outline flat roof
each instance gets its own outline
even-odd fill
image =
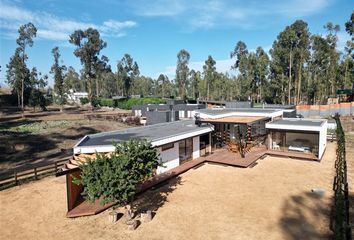
[[[234,113],[273,113],[279,111],[279,109],[267,109],[249,108],[219,108],[221,109],[216,108],[214,109],[202,109],[198,110],[198,112],[206,114],[215,116],[223,114]]]
[[[294,125],[299,126],[316,127],[321,127],[322,125],[326,120],[316,119],[312,119],[294,118],[282,118],[284,119],[280,119],[267,123],[268,126],[275,125]]]
[[[182,120],[180,121],[170,122],[138,127],[131,128],[120,130],[89,135],[88,135],[80,142],[74,147],[104,146],[110,145],[114,142],[125,141],[131,139],[145,139],[151,141],[157,141],[177,136],[180,136],[184,134],[188,134],[200,132],[201,130],[205,130],[210,133],[213,129],[210,125],[204,124],[199,127],[196,125],[194,120]]]
[[[269,117],[262,117],[244,116],[232,116],[228,117],[224,117],[215,119],[202,119],[201,122],[216,123],[228,123],[251,124],[251,123],[263,120],[270,119]]]

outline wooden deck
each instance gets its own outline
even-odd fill
[[[245,158],[242,158],[239,153],[233,153],[225,149],[216,150],[211,154],[207,156],[198,158],[187,162],[177,167],[155,176],[144,182],[139,188],[138,193],[142,193],[147,190],[159,184],[200,165],[205,163],[209,163],[220,164],[237,167],[245,168],[254,166],[258,160],[264,156],[269,155],[281,156],[286,157],[298,158],[310,160],[318,160],[315,156],[310,154],[294,152],[285,152],[270,150],[268,150],[264,147],[254,147],[251,152],[247,153],[246,154]],[[101,205],[99,199],[94,203],[84,201],[79,204],[75,208],[68,212],[66,216],[70,218],[93,215],[97,214],[109,208],[115,204]]]
[[[268,155],[284,157],[295,158],[309,160],[313,160],[317,161],[318,159],[314,154],[310,153],[306,153],[290,151],[281,151],[273,150],[269,150],[265,153]]]

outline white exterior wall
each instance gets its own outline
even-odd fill
[[[194,160],[195,159],[199,157],[200,157],[200,137],[198,136],[196,137],[194,137],[193,140],[193,152],[192,156]]]
[[[179,117],[180,119],[185,117],[185,111],[179,111]]]
[[[327,143],[327,121],[325,121],[325,122],[321,127],[323,128],[320,130],[319,137],[319,157],[317,158],[321,159],[325,150]]]
[[[163,164],[163,167],[158,167],[157,170],[157,174],[159,174],[167,171],[175,167],[179,166],[179,146],[178,142],[175,142],[173,148],[162,151],[161,147],[158,148],[158,150],[160,154],[160,160]]]

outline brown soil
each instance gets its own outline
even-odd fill
[[[3,239],[167,239],[171,240],[178,239],[327,239],[331,233],[329,229],[329,216],[333,197],[332,184],[334,175],[335,143],[329,143],[324,157],[321,162],[304,161],[284,158],[268,157],[263,160],[259,160],[255,167],[245,169],[208,164],[189,171],[161,187],[148,191],[139,197],[139,210],[154,210],[156,214],[151,222],[142,224],[134,231],[128,231],[124,221],[124,216],[116,223],[109,223],[108,210],[96,216],[69,219],[65,218],[66,208],[65,177],[56,178],[52,177],[0,192],[0,217],[1,235]],[[323,198],[310,191],[316,187],[326,190]]]
[[[72,148],[84,135],[105,131],[117,130],[128,126],[122,123],[109,121],[91,120],[90,121],[85,118],[85,114],[91,113],[87,110],[75,108],[67,109],[63,112],[59,112],[58,109],[51,108],[46,112],[37,112],[25,111],[25,119],[23,119],[20,112],[12,111],[2,111],[2,116],[0,116],[0,126],[18,126],[27,123],[45,122],[58,120],[67,122],[64,127],[52,128],[36,133],[24,133],[11,131],[7,132],[0,132],[0,178],[12,173],[14,169],[23,170],[39,163],[43,164],[55,161],[72,155]],[[112,111],[98,111],[98,113],[112,113]],[[124,110],[114,111],[117,112],[128,112]]]

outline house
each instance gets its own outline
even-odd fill
[[[80,99],[83,98],[88,98],[88,93],[86,92],[75,92],[71,89],[70,88],[68,95],[67,93],[67,98],[68,102],[75,103],[81,104],[80,103]]]
[[[185,120],[183,121],[179,121],[150,125],[103,133],[88,135],[81,139],[73,148],[74,155],[84,154],[88,154],[113,152],[115,149],[114,142],[118,143],[121,141],[125,141],[131,139],[145,139],[151,141],[152,145],[155,146],[160,154],[160,160],[165,166],[157,168],[157,173],[161,173],[177,166],[186,161],[200,157],[202,149],[205,152],[210,152],[210,144],[211,133],[214,129],[212,125],[208,124],[204,124],[200,126],[195,125],[194,120]]]
[[[226,109],[205,109],[197,111],[200,123],[214,124],[214,130],[212,134],[212,139],[211,143],[212,149],[222,148],[233,144],[240,145],[242,141],[246,141],[245,146],[260,144],[264,145],[275,155],[289,156],[315,160],[320,160],[326,147],[327,127],[327,120],[323,119],[283,118],[288,113],[283,111],[286,109],[256,108]]]
[[[285,118],[279,119],[266,123],[266,128],[268,131],[268,149],[279,151],[288,152],[299,152],[304,153],[315,156],[316,160],[320,160],[322,157],[326,148],[327,136],[327,120],[323,119],[313,119],[291,118]]]
[[[66,175],[67,181],[68,216],[78,216],[95,214],[108,207],[96,206],[97,211],[89,212],[94,208],[90,206],[82,207],[83,200],[81,194],[83,188],[72,183],[73,178],[80,177],[80,169],[77,163],[80,158],[95,157],[96,153],[108,154],[116,149],[114,144],[131,139],[145,139],[151,141],[152,145],[156,147],[160,155],[160,160],[163,166],[156,169],[156,177],[162,181],[167,178],[161,176],[172,173],[178,168],[200,163],[200,159],[208,159],[213,162],[224,164],[230,164],[236,166],[235,161],[245,162],[251,159],[252,164],[265,154],[312,160],[321,160],[326,147],[327,127],[327,119],[309,119],[285,118],[283,109],[227,108],[219,109],[203,109],[195,110],[195,120],[182,120],[120,130],[89,135],[82,138],[73,148],[74,157],[57,175]],[[199,158],[210,153],[215,153],[210,156]],[[221,157],[226,159],[220,161]],[[83,207],[87,210],[82,211]]]

